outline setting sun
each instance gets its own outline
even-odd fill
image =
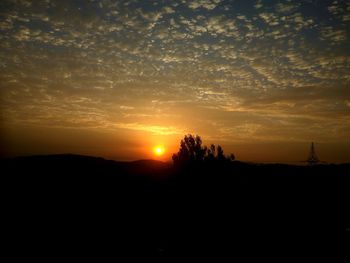
[[[165,151],[163,146],[156,146],[154,149],[154,151],[155,155],[160,156],[164,154],[164,150]]]

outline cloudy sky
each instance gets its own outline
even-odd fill
[[[350,161],[350,1],[304,0],[300,1],[222,0],[173,1],[51,0],[0,0],[0,66],[1,154],[6,156],[29,154],[67,152],[102,156],[109,158],[126,160],[152,157],[152,148],[159,143],[166,148],[166,159],[175,151],[183,134],[192,133],[201,135],[205,143],[221,144],[227,153],[234,152],[239,160],[293,162],[306,159],[311,141],[316,142],[316,150],[322,160],[334,162]]]

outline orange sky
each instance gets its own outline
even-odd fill
[[[182,135],[156,135],[144,132],[124,130],[126,131],[107,132],[102,130],[88,129],[55,128],[26,126],[20,125],[4,129],[3,138],[7,138],[2,143],[1,156],[11,156],[41,154],[72,153],[97,156],[101,156],[110,159],[119,160],[154,159],[165,161],[170,161],[172,154],[178,150],[180,140],[182,139]],[[264,162],[283,162],[296,164],[306,159],[309,151],[310,142],[247,142],[212,141],[203,138],[204,144],[209,145],[212,143],[222,145],[226,154],[234,153],[238,159],[243,161]],[[349,150],[349,144],[333,143],[316,143],[316,151],[320,158],[329,162],[348,162]],[[154,153],[154,147],[159,145],[163,146],[165,151],[163,156],[156,156]]]
[[[270,1],[250,0],[222,1],[218,0],[184,1],[106,1],[21,1],[3,0],[0,4],[0,112],[1,156],[59,153],[73,153],[99,156],[120,160],[151,158],[169,160],[172,153],[176,152],[181,139],[187,133],[200,134],[205,144],[221,144],[227,154],[233,152],[239,160],[267,162],[296,162],[307,159],[310,144],[313,140],[320,159],[331,162],[350,162],[350,22],[348,1]],[[163,144],[166,153],[160,157],[154,156],[153,147]]]

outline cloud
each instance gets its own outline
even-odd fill
[[[175,13],[175,12],[174,8],[169,6],[165,6],[163,9],[166,14],[171,14]]]
[[[136,108],[131,106],[126,106],[122,105],[121,104],[120,109],[125,110],[132,110]]]
[[[203,9],[211,10],[215,9],[221,1],[222,0],[197,0],[193,1],[188,1],[188,7],[192,9],[205,8]]]
[[[117,128],[128,129],[137,131],[141,131],[148,132],[155,135],[182,135],[186,133],[182,130],[178,128],[172,126],[168,127],[170,126],[165,127],[165,126],[152,125],[136,123],[116,123],[114,126]]]
[[[263,12],[264,13],[260,13],[259,16],[262,19],[270,26],[274,26],[279,24],[278,19],[278,18],[275,14],[271,13]]]
[[[179,134],[186,130],[205,130],[209,122],[220,129],[221,139],[231,133],[245,133],[256,138],[278,137],[288,139],[291,133],[288,129],[299,132],[306,119],[320,130],[342,134],[348,124],[343,120],[349,112],[349,87],[350,58],[348,54],[348,14],[349,4],[339,1],[330,5],[307,3],[247,1],[247,9],[227,4],[223,6],[221,1],[186,1],[176,2],[153,1],[151,5],[146,5],[141,1],[92,1],[81,3],[65,1],[44,1],[35,4],[31,1],[21,1],[14,7],[11,1],[3,0],[7,3],[1,11],[0,33],[0,77],[2,81],[1,100],[1,109],[7,121],[76,127],[141,130],[155,134]],[[319,16],[320,9],[328,12],[329,16]],[[306,12],[311,5],[315,10],[314,15]],[[337,127],[336,131],[327,125],[327,120]],[[306,139],[301,134],[299,139]]]
[[[331,26],[326,26],[328,27],[322,27],[320,31],[321,39],[327,41],[333,45],[337,44],[337,43],[345,41],[347,38],[347,31],[344,29],[335,29]]]
[[[301,5],[297,3],[279,3],[275,5],[275,10],[280,13],[291,13],[296,11],[296,9]]]
[[[256,9],[259,9],[263,7],[262,1],[260,0],[258,0],[254,6]]]

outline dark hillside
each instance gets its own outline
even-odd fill
[[[27,253],[42,256],[42,250],[62,256],[70,251],[101,257],[100,250],[116,258],[123,255],[172,259],[217,257],[260,256],[276,256],[279,252],[286,258],[306,252],[310,255],[317,253],[328,253],[333,246],[339,255],[348,248],[349,230],[350,165],[291,166],[286,164],[262,165],[237,162],[218,164],[205,164],[177,169],[168,164],[151,160],[131,162],[116,162],[93,157],[70,155],[55,155],[14,158],[1,161],[5,208],[5,228],[8,233],[9,243],[16,244]]]

